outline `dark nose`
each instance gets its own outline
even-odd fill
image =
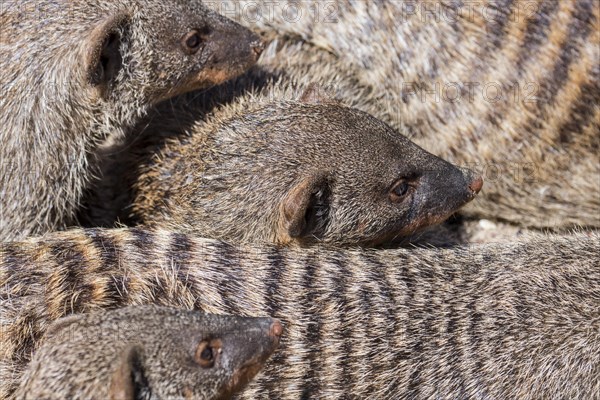
[[[469,189],[475,194],[479,193],[483,185],[483,178],[480,176],[479,176],[474,179],[473,179],[469,185]]]
[[[262,53],[265,47],[264,43],[260,40],[258,40],[251,43],[250,46],[255,54],[256,57],[258,58]]]

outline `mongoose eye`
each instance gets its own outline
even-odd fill
[[[186,53],[193,54],[197,52],[200,48],[203,41],[201,33],[196,30],[192,30],[183,36],[182,41],[182,45]]]
[[[395,203],[402,201],[407,194],[409,193],[411,186],[404,180],[399,180],[393,187],[390,193],[390,200]]]
[[[201,367],[205,368],[209,368],[213,367],[216,359],[221,352],[221,340],[216,339],[209,341],[202,341],[198,346],[195,353],[194,359]]]

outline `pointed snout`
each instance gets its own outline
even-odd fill
[[[254,64],[262,53],[265,47],[263,41],[259,35],[247,28],[230,19],[222,18],[220,25],[216,26],[211,33],[212,41],[215,45],[213,48],[215,55],[212,59],[222,62],[226,60],[243,64],[247,68]]]
[[[481,190],[483,186],[484,180],[483,182],[483,177],[479,174],[469,169],[465,168],[460,168],[463,175],[467,184],[465,189],[467,193],[467,202],[472,200]]]
[[[279,320],[274,320],[270,327],[269,331],[269,335],[274,341],[278,342],[280,338],[283,333],[283,327]]]
[[[281,338],[284,332],[284,328],[282,324],[279,320],[271,318],[249,318],[246,326],[241,330],[243,333],[235,333],[226,339],[232,341],[234,351],[245,355],[237,357],[241,360],[245,359],[250,360],[246,363],[241,363],[241,365],[246,365],[256,363],[263,363],[278,346]],[[252,342],[252,346],[247,345]]]
[[[473,179],[469,185],[469,189],[470,189],[474,196],[479,193],[483,185],[483,178],[480,176],[478,176],[474,179]]]
[[[257,34],[237,23],[217,15],[215,19],[220,19],[221,24],[215,24],[212,29],[203,36],[205,47],[199,55],[199,61],[206,63],[196,79],[205,82],[205,86],[217,85],[240,75],[256,64],[265,47],[261,38]]]

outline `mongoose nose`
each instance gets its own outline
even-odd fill
[[[261,55],[265,47],[264,43],[260,40],[257,40],[250,45],[257,58]]]
[[[478,178],[473,179],[471,183],[469,185],[469,189],[475,194],[479,193],[483,185],[483,178],[480,176],[476,177]]]
[[[271,324],[270,329],[270,336],[276,339],[277,339],[282,335],[283,331],[283,327],[281,323],[277,320],[276,320]]]

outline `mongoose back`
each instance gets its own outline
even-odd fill
[[[1,319],[0,396],[10,398],[32,353],[49,323],[68,314],[140,304],[154,304],[200,310],[211,313],[254,316],[269,315],[282,321],[286,330],[279,349],[260,376],[244,391],[243,398],[380,398],[385,399],[466,398],[529,399],[552,398],[596,398],[600,388],[600,236],[582,233],[571,236],[550,236],[511,243],[470,246],[447,249],[342,250],[323,247],[232,246],[218,241],[155,230],[108,230],[94,229],[56,233],[26,242],[0,245],[0,313]]]
[[[9,0],[3,2],[0,14],[0,83],[1,87],[0,116],[0,240],[6,240],[63,228],[72,224],[82,194],[92,173],[96,148],[108,135],[121,136],[151,105],[180,93],[219,83],[242,72],[255,62],[262,49],[260,39],[247,29],[207,9],[199,0],[183,1],[94,0],[90,1]]]
[[[133,186],[133,212],[139,222],[181,232],[236,242],[266,242],[282,244],[306,244],[323,243],[372,246],[391,242],[444,219],[475,197],[484,182],[470,170],[458,168],[423,150],[385,124],[367,114],[321,97],[313,85],[302,91],[278,81],[267,85],[260,91],[244,95],[214,113],[206,120],[202,119],[206,100],[195,94],[181,102],[162,107],[144,124],[145,134],[151,138],[176,134],[181,138],[170,141],[155,155],[153,146],[137,168],[127,167],[135,174]],[[297,92],[299,99],[291,100],[292,94]]]
[[[311,45],[282,51],[269,62],[285,71],[301,66],[308,74],[326,67],[335,77],[340,70],[350,72],[352,82],[370,89],[362,92],[342,87],[338,93],[341,99],[384,120],[397,128],[402,125],[409,127],[410,138],[427,150],[452,162],[478,169],[489,183],[480,197],[463,211],[471,215],[508,221],[522,226],[560,228],[582,226],[600,227],[600,164],[597,159],[600,141],[600,4],[597,0],[462,1],[381,1],[319,0],[308,2],[230,1],[211,2],[230,17],[270,34],[279,33],[279,42],[294,43],[300,40]],[[320,51],[328,56],[314,57]]]
[[[254,318],[206,314],[199,312],[152,306],[139,306],[70,316],[59,320],[50,327],[29,365],[17,394],[16,399],[111,399],[118,400],[182,398],[204,400],[229,398],[247,384],[262,367],[278,344],[283,328],[279,322],[269,318]]]

